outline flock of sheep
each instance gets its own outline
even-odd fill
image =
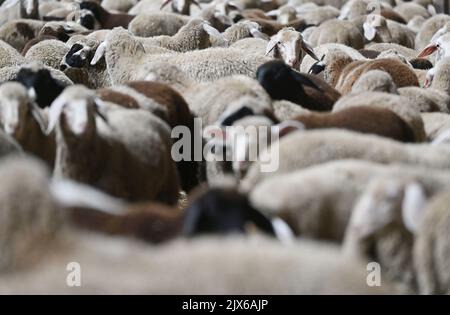
[[[444,13],[444,1],[420,0],[85,0],[3,0],[0,10],[0,293],[289,294],[450,294],[450,16]],[[173,155],[183,132],[190,134],[178,160]],[[264,172],[267,161],[276,156],[276,168]],[[239,132],[254,127],[255,133]]]

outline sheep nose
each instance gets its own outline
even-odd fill
[[[63,71],[65,71],[67,69],[67,65],[63,64],[60,65],[60,70]]]

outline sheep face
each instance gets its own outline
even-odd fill
[[[96,19],[93,13],[89,10],[84,9],[82,10],[77,10],[68,15],[66,19],[67,21],[71,21],[80,25],[88,29],[92,30],[96,29],[100,29],[100,25],[98,21]]]
[[[185,15],[190,15],[190,6],[191,4],[195,4],[197,6],[201,9],[200,5],[199,4],[196,0],[167,0],[162,4],[160,9],[163,9],[167,4],[171,3],[173,12],[178,13]]]
[[[30,116],[34,117],[42,129],[45,124],[38,107],[29,100],[26,89],[19,84],[15,83],[8,83],[3,85],[0,91],[0,119],[5,133],[17,139],[25,136],[26,130],[26,125],[28,121],[28,117]]]
[[[79,43],[75,43],[70,50],[64,57],[60,67],[61,70],[65,70],[70,67],[73,68],[81,68],[85,66],[91,60],[93,56],[93,49],[86,45]]]
[[[450,57],[450,33],[441,36],[434,41],[423,49],[418,56],[420,58],[428,56],[435,52],[437,52],[436,57],[436,63],[440,61],[442,59],[448,57]]]
[[[385,18],[380,15],[374,14],[369,14],[366,19],[366,20],[363,25],[364,32],[364,36],[370,41],[374,39],[379,28],[383,27],[387,27],[387,23]]]
[[[54,129],[59,121],[61,124],[61,131],[67,136],[71,136],[75,138],[85,138],[93,135],[96,129],[95,118],[95,114],[98,110],[94,94],[88,90],[80,87],[76,87],[73,89],[68,89],[55,100],[50,107],[49,116],[49,125],[47,131],[48,134]]]
[[[316,60],[318,59],[314,52],[312,47],[303,40],[301,33],[292,28],[284,28],[271,38],[267,46],[266,51],[266,55],[271,54],[274,58],[281,59],[287,64],[293,68],[298,69],[302,60],[304,56],[304,51]]]

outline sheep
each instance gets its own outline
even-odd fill
[[[60,68],[61,61],[66,54],[70,49],[62,42],[58,40],[45,40],[47,41],[42,41],[31,47],[27,52],[25,56],[28,61],[39,61],[45,65],[56,69]]]
[[[420,86],[416,75],[411,66],[409,66],[397,59],[389,58],[382,58],[368,61],[356,61],[348,64],[341,72],[335,87],[337,90],[343,94],[348,94],[351,90],[353,85],[361,75],[369,71],[378,69],[387,72],[392,78],[397,87],[399,88],[407,86]]]
[[[395,7],[394,6],[394,11],[401,15],[407,22],[418,16],[425,18],[423,19],[428,19],[431,15],[429,11],[427,9],[420,5],[416,3],[412,2],[404,2],[406,3],[401,3]]]
[[[261,32],[261,28],[259,24],[255,22],[249,21],[241,21],[226,29],[223,36],[228,45],[231,45],[240,40],[246,38],[253,37],[261,39],[265,41],[269,40],[269,36]]]
[[[409,48],[414,48],[415,44],[414,45],[415,36],[414,32],[407,28],[405,25],[386,19],[380,15],[374,14],[369,14],[366,19],[363,25],[364,29],[364,36],[370,41],[393,43],[399,44]]]
[[[441,169],[447,169],[449,163],[443,158],[448,152],[449,148],[444,145],[432,147],[424,144],[404,144],[372,135],[365,135],[343,130],[329,129],[330,130],[296,131],[282,137],[279,142],[260,154],[258,161],[254,162],[241,183],[242,188],[248,190],[256,184],[269,176],[278,175],[336,159],[356,158],[381,163],[401,163]],[[272,170],[275,166],[279,167],[273,172],[266,172]]]
[[[447,23],[450,22],[450,16],[443,14],[437,14],[426,20],[417,34],[415,40],[415,44],[414,48],[419,50],[424,48],[430,41],[436,32]]]
[[[97,20],[100,24],[103,29],[110,29],[121,26],[122,27],[127,28],[129,24],[135,17],[135,15],[126,14],[124,13],[120,13],[114,14],[109,12],[105,9],[98,3],[94,1],[89,1],[85,0],[80,3],[80,10],[88,10],[92,12]]]
[[[297,8],[297,13],[307,24],[312,25],[319,25],[328,20],[330,20],[339,17],[340,11],[334,7],[329,5],[325,5],[323,6],[312,6],[308,8],[306,7],[301,8]]]
[[[100,60],[104,55],[109,75],[113,84],[119,84],[129,81],[146,79],[147,75],[146,63],[149,62],[161,61],[171,63],[179,68],[191,79],[197,82],[204,82],[216,80],[222,77],[237,74],[244,74],[250,76],[254,76],[259,65],[271,59],[269,58],[256,55],[249,55],[244,52],[239,51],[228,48],[222,48],[206,49],[179,54],[165,54],[157,56],[146,56],[146,51],[141,43],[130,35],[128,32],[122,29],[115,29],[108,34],[104,43],[97,50],[95,60]]]
[[[271,101],[269,96],[263,88],[253,79],[239,75],[220,79],[211,83],[202,83],[193,86],[183,94],[186,99],[192,112],[198,117],[202,119],[203,124],[207,125],[214,124],[219,118],[222,113],[235,102],[247,101],[251,100],[255,107],[261,112],[265,109],[271,110]]]
[[[102,8],[103,6],[106,10],[111,11],[127,12],[135,5],[140,1],[136,0],[103,0],[102,3]]]
[[[1,40],[0,41],[0,68],[2,68],[12,66],[16,66],[24,63],[25,61],[23,57],[11,46],[5,42]]]
[[[0,97],[1,119],[4,131],[13,138],[20,144],[24,151],[28,152],[42,159],[52,168],[54,164],[55,154],[55,141],[53,135],[49,136],[45,135],[46,121],[40,108],[29,97],[26,89],[20,84],[15,82],[11,82],[0,85]]]
[[[413,128],[416,140],[420,142],[425,141],[426,137],[422,120],[421,119],[419,108],[420,104],[415,104],[412,100],[400,95],[391,94],[380,92],[365,92],[361,93],[351,93],[340,98],[335,104],[333,111],[338,111],[346,108],[358,106],[365,106],[380,107],[390,109],[398,115]]]
[[[41,28],[45,25],[45,22],[34,20],[21,20],[14,20],[0,26],[0,39],[6,42],[19,51],[23,51],[22,50],[28,41],[36,37]]]
[[[314,47],[324,44],[329,43],[336,43],[343,44],[350,47],[357,49],[362,49],[364,46],[364,39],[358,28],[352,23],[348,21],[334,20],[328,20],[320,25],[312,32],[308,38],[309,43]]]
[[[0,273],[28,268],[36,264],[43,258],[59,247],[63,238],[61,233],[65,226],[65,217],[51,196],[49,189],[49,181],[50,173],[44,164],[33,158],[14,155],[1,159],[0,168],[2,187],[0,194],[1,211],[0,246],[2,254],[0,258]]]
[[[33,64],[27,66],[21,67],[14,79],[16,81],[20,83],[27,88],[29,95],[33,97],[34,100],[40,108],[49,107],[59,94],[64,90],[66,86],[72,84],[61,80],[53,73],[41,65]]]
[[[264,64],[258,68],[256,76],[259,82],[273,99],[277,100],[284,99],[298,104],[307,109],[322,111],[328,111],[332,109],[334,104],[341,95],[325,82],[322,80],[313,76],[299,73],[294,70],[287,65],[280,61],[275,60]]]
[[[156,248],[152,248],[131,240],[101,237],[97,235],[76,233],[72,242],[65,242],[66,247],[65,251],[55,251],[55,255],[47,255],[45,260],[20,275],[1,275],[0,293],[70,293],[74,291],[62,281],[60,270],[64,270],[73,256],[91,276],[83,276],[83,285],[76,291],[88,294],[114,293],[159,294],[336,294],[379,294],[396,293],[395,289],[387,282],[383,282],[381,287],[367,287],[367,272],[365,266],[355,259],[342,255],[338,247],[334,245],[305,240],[289,246],[280,246],[278,242],[261,236],[249,237],[205,237],[194,240],[179,240],[167,246]],[[105,265],[105,260],[114,262]]]
[[[436,63],[435,67],[427,71],[427,79],[425,85],[430,87],[434,90],[438,90],[449,94],[450,90],[449,80],[450,78],[450,74],[448,68],[450,62],[450,58],[447,57],[442,59]]]
[[[191,4],[195,4],[197,6],[201,9],[200,5],[199,4],[196,0],[165,0],[163,4],[161,5],[161,9],[165,7],[167,4],[171,3],[172,11],[183,15],[190,15],[190,8]]]
[[[381,70],[372,70],[365,73],[358,78],[355,82],[352,87],[351,93],[374,92],[384,92],[394,94],[398,94],[397,86],[393,81],[391,76],[388,73]]]
[[[143,12],[152,12],[157,13],[155,12],[161,11],[165,13],[169,12],[172,10],[170,8],[166,6],[164,8],[160,8],[162,3],[158,1],[148,0],[140,0],[137,4],[132,7],[128,12],[128,14],[133,15],[138,15]]]
[[[434,88],[424,89],[416,87],[405,87],[398,90],[399,94],[407,98],[419,106],[419,110],[424,113],[427,112],[437,112],[450,113],[450,99],[449,95],[445,92]]]
[[[414,245],[414,230],[418,220],[420,220],[422,209],[426,202],[427,194],[433,193],[425,190],[420,181],[407,175],[393,177],[388,174],[374,179],[368,186],[354,207],[348,228],[346,232],[344,243],[344,252],[355,257],[364,257],[369,261],[377,261],[389,280],[399,285],[405,293],[417,293],[417,275],[414,268],[414,258],[412,250]]]
[[[310,113],[310,111],[306,109],[303,108],[297,104],[285,100],[282,100],[278,101],[273,101],[272,105],[274,114],[280,121],[287,120],[288,120],[298,115]]]
[[[449,194],[448,190],[437,195],[430,200],[422,210],[423,214],[419,215],[419,220],[415,224],[413,231],[415,235],[415,239],[413,251],[414,265],[417,275],[417,281],[420,294],[450,294],[450,279],[447,266],[449,258],[449,243],[448,226],[450,217],[448,209],[449,199]]]
[[[168,127],[163,121],[144,110],[108,110],[104,107],[100,116],[106,118],[106,123],[96,116],[100,110],[95,102],[95,93],[81,86],[72,86],[67,88],[52,104],[49,111],[49,121],[47,134],[56,128],[56,141],[57,147],[54,174],[55,178],[68,178],[90,184],[115,196],[132,201],[155,200],[172,204],[176,202],[179,189],[178,176],[175,165],[170,156],[170,131]],[[102,154],[107,154],[110,158],[102,158]],[[85,150],[91,150],[88,157]]]
[[[426,19],[420,16],[416,16],[410,20],[407,24],[407,27],[416,33],[416,34],[420,32],[421,28],[422,28],[424,23],[425,23]]]
[[[352,107],[331,113],[317,113],[301,114],[291,119],[300,122],[306,130],[314,129],[333,128],[341,128],[355,131],[363,133],[373,134],[404,142],[416,142],[415,136],[411,126],[410,126],[400,117],[389,109],[363,106],[359,107]],[[384,121],[384,125],[380,125],[380,121]]]
[[[141,13],[134,18],[130,23],[127,29],[132,32],[135,36],[146,37],[165,35],[169,36],[173,36],[178,32],[180,28],[187,24],[189,20],[189,18],[182,16],[178,14],[168,13],[161,13],[153,14]]]
[[[450,129],[450,115],[444,113],[434,112],[432,113],[423,113],[421,114],[427,136],[427,140],[431,142],[437,139],[442,135],[444,135],[446,131]]]
[[[283,59],[285,63],[289,65],[295,69],[299,69],[300,64],[306,52],[308,54],[316,60],[318,59],[314,52],[313,48],[307,43],[303,39],[301,33],[296,31],[292,28],[284,28],[279,32],[275,35],[271,37],[266,49],[266,55],[269,55],[275,58]]]
[[[39,19],[39,13],[38,0],[12,0],[8,1],[3,1],[0,8],[0,26],[12,20],[21,18],[26,19]]]
[[[244,38],[237,41],[229,46],[231,48],[237,50],[242,50],[250,54],[264,56],[266,51],[267,43],[267,41],[261,38],[256,38],[251,37],[247,38]]]
[[[332,43],[328,43],[326,44],[320,45],[314,48],[316,56],[320,57],[320,62],[326,65],[331,61],[336,59],[341,61],[342,65],[338,66],[341,68],[345,65],[351,61],[358,60],[362,60],[366,59],[359,51],[345,45]],[[307,55],[302,61],[300,68],[301,72],[309,73],[311,68],[315,62],[317,64],[317,60]],[[325,70],[327,73],[327,66]]]
[[[417,52],[413,49],[394,43],[371,43],[367,45],[366,44],[366,48],[370,50],[374,50],[381,53],[382,52],[389,50],[393,50],[406,57],[409,59],[415,58],[417,56]]]
[[[348,223],[352,214],[352,208],[373,178],[389,175],[393,178],[406,174],[423,182],[427,188],[435,192],[445,190],[449,185],[450,172],[405,165],[385,165],[359,160],[344,160],[340,161],[333,161],[267,179],[256,185],[249,193],[250,202],[254,207],[270,217],[278,216],[285,220],[297,236],[307,237],[339,242],[343,241]],[[275,193],[278,198],[271,198]],[[327,178],[332,178],[332,180],[323,180]]]

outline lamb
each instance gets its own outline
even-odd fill
[[[401,177],[407,174],[425,184],[428,190],[436,192],[445,190],[449,185],[450,172],[405,165],[385,165],[359,160],[344,160],[340,161],[333,161],[267,179],[255,186],[249,193],[250,202],[254,207],[270,217],[278,216],[285,220],[292,229],[295,235],[339,242],[344,240],[345,232],[351,216],[353,207],[372,179],[380,176]],[[269,198],[277,193],[278,198]],[[331,177],[333,180],[324,180]]]
[[[398,90],[399,94],[407,98],[419,106],[419,110],[423,113],[428,112],[437,112],[450,113],[450,99],[449,95],[445,92],[438,89],[432,88],[424,89],[416,87],[405,87]]]
[[[422,113],[422,118],[427,136],[427,140],[431,142],[439,139],[441,135],[445,135],[445,134],[450,128],[450,115],[444,113],[434,112],[432,113]]]
[[[33,158],[13,155],[2,159],[0,166],[0,172],[2,180],[2,189],[0,193],[1,205],[1,211],[0,246],[2,254],[0,258],[0,273],[27,268],[38,262],[49,253],[59,247],[62,238],[61,232],[65,226],[65,219],[64,214],[56,204],[50,194],[48,182],[49,182],[50,173],[43,163]]]
[[[447,23],[450,22],[450,17],[445,14],[437,14],[426,20],[422,26],[421,30],[417,34],[415,40],[415,44],[414,49],[423,49],[430,41],[437,31]]]
[[[328,111],[332,109],[335,102],[339,99],[340,95],[337,91],[322,80],[311,75],[302,74],[294,70],[287,65],[280,61],[275,60],[264,64],[258,68],[256,76],[258,81],[266,90],[273,100],[277,100],[284,99],[298,104],[307,109],[321,111]]]
[[[415,58],[417,56],[417,52],[413,49],[394,43],[371,43],[366,46],[366,48],[370,50],[374,50],[381,53],[382,52],[389,50],[393,50],[406,57],[409,59]]]
[[[45,40],[47,41],[42,41],[31,47],[26,53],[25,57],[29,62],[34,61],[39,61],[43,64],[47,66],[51,67],[55,69],[59,69],[62,60],[69,50],[69,48],[62,42],[58,40]]]
[[[304,114],[297,116],[291,119],[301,123],[306,130],[314,129],[333,128],[341,128],[356,131],[362,133],[374,134],[403,142],[416,142],[414,132],[411,127],[401,118],[389,109],[372,107],[360,106],[362,107],[352,107],[331,113],[314,113]]]
[[[300,64],[305,54],[306,53],[316,60],[318,59],[314,52],[313,48],[307,43],[303,39],[301,33],[296,31],[292,28],[284,28],[279,32],[271,38],[267,46],[266,55],[269,55],[275,58],[283,59],[285,63],[289,65],[295,69],[299,69]]]
[[[335,103],[333,110],[338,111],[346,108],[360,106],[364,106],[379,107],[389,109],[396,113],[398,115],[413,128],[415,139],[420,142],[425,141],[426,137],[423,124],[420,114],[420,105],[412,102],[412,100],[402,96],[380,92],[364,92],[362,93],[354,93],[343,96]]]
[[[148,37],[164,35],[171,36],[175,35],[179,30],[182,27],[187,24],[190,19],[181,15],[172,13],[161,13],[153,14],[141,13],[134,18],[129,24],[128,29],[131,32],[136,36],[144,37]]]
[[[9,44],[17,50],[21,52],[28,41],[36,37],[41,28],[44,26],[45,22],[34,20],[24,20],[20,19],[11,21],[5,24],[0,27],[0,40],[2,40]]]
[[[83,277],[83,286],[77,289],[84,293],[191,294],[327,294],[337,293],[346,294],[379,294],[396,292],[387,281],[380,287],[368,287],[366,282],[367,274],[366,268],[357,260],[343,256],[336,246],[305,240],[289,246],[280,246],[278,242],[259,236],[249,237],[206,237],[195,240],[180,240],[164,247],[152,248],[131,240],[107,238],[96,235],[76,233],[73,243],[65,242],[66,250],[57,252],[55,256],[46,255],[43,261],[18,278],[14,275],[1,275],[0,293],[69,293],[74,292],[61,279],[60,270],[64,270],[70,257],[77,257],[79,263],[94,276]],[[105,265],[103,262],[112,260],[117,263]],[[112,277],[112,273],[120,276]],[[211,278],[216,279],[212,284]],[[193,288],[192,283],[197,283]]]
[[[34,98],[34,100],[40,108],[49,107],[56,98],[68,85],[72,85],[73,83],[59,71],[44,66],[38,63],[32,63],[28,65],[20,67],[13,67],[12,69],[11,77],[7,80],[11,80],[19,82],[27,88],[28,94]]]
[[[237,75],[220,79],[211,83],[202,83],[193,86],[184,93],[186,99],[192,112],[198,117],[202,119],[203,124],[208,125],[214,124],[228,107],[232,106],[234,102],[240,102],[242,101],[256,110],[256,112],[261,112],[265,109],[272,110],[270,97],[262,87],[255,80],[241,75]],[[250,101],[255,106],[249,105]]]
[[[28,152],[42,159],[51,167],[53,167],[55,158],[55,141],[53,135],[48,136],[45,134],[46,120],[41,110],[29,97],[26,89],[20,84],[15,82],[11,82],[0,85],[0,98],[1,120],[5,133],[16,139],[16,141],[20,144],[24,151]]]
[[[146,78],[148,74],[146,67],[146,62],[162,61],[166,63],[171,63],[179,68],[191,79],[197,82],[204,82],[216,80],[222,77],[237,74],[242,74],[250,76],[254,76],[258,66],[271,59],[261,56],[253,55],[249,55],[244,52],[239,51],[228,48],[221,48],[207,49],[179,54],[165,54],[157,56],[146,56],[146,51],[141,43],[130,35],[126,30],[116,29],[109,33],[104,44],[98,47],[95,60],[101,60],[103,55],[105,56],[108,72],[113,84],[120,84],[128,81],[141,80]]]
[[[80,2],[80,9],[88,10],[92,12],[97,20],[100,24],[103,29],[110,29],[121,26],[122,27],[127,28],[129,24],[135,17],[135,15],[120,13],[114,14],[109,12],[105,9],[98,3],[94,1],[85,1]]]
[[[322,6],[312,6],[308,7],[304,6],[297,9],[297,13],[307,24],[312,25],[319,25],[328,20],[330,20],[339,17],[340,11],[334,7],[330,5],[324,5]]]
[[[353,85],[361,75],[369,71],[377,69],[387,72],[392,78],[397,87],[399,88],[407,86],[419,86],[419,82],[415,73],[411,66],[409,66],[397,59],[389,58],[383,58],[367,61],[357,61],[350,63],[342,69],[338,80],[335,87],[337,90],[343,94],[348,94],[351,90]]]
[[[106,118],[106,123],[96,117],[100,110],[95,102],[95,93],[81,86],[72,86],[67,88],[53,103],[50,108],[49,115],[48,133],[56,128],[56,139],[57,147],[54,174],[55,178],[67,178],[90,184],[115,196],[132,201],[156,200],[170,204],[176,204],[179,190],[178,173],[170,155],[171,140],[169,128],[163,121],[144,110],[108,110],[104,108],[100,116]],[[86,150],[90,150],[89,156],[86,155]],[[110,157],[104,159],[104,153]]]
[[[450,290],[450,277],[448,271],[447,264],[449,257],[449,242],[448,227],[450,215],[448,210],[449,194],[448,190],[437,195],[430,200],[422,210],[423,213],[416,224],[414,229],[415,239],[413,253],[414,261],[414,265],[417,275],[417,280],[420,294],[449,294]]]
[[[348,21],[334,20],[328,20],[319,26],[309,35],[308,40],[310,44],[314,47],[324,44],[329,43],[334,43],[343,44],[350,47],[357,49],[362,49],[364,46],[364,39],[358,28],[352,23]]]
[[[420,16],[426,19],[427,19],[432,16],[431,15],[429,11],[424,7],[419,4],[412,2],[403,2],[405,3],[401,3],[394,8],[394,11],[401,15],[404,19],[408,22],[414,18],[415,17]]]
[[[364,36],[370,41],[382,42],[391,43],[396,43],[404,46],[410,48],[414,48],[415,44],[414,45],[415,36],[414,32],[408,29],[405,25],[386,19],[380,15],[374,14],[369,14],[366,19],[363,25],[364,29]]]
[[[127,12],[135,5],[140,1],[136,0],[103,0],[102,3],[102,8],[103,6],[106,10],[111,11]]]
[[[359,77],[357,81],[353,84],[352,88],[351,93],[374,92],[382,92],[394,94],[398,94],[397,86],[393,81],[391,76],[388,73],[381,70],[372,70],[365,73]]]
[[[413,144],[405,144],[371,135],[365,135],[343,130],[330,129],[317,131],[296,131],[282,137],[278,143],[272,144],[270,148],[259,155],[259,160],[253,163],[241,184],[243,189],[248,190],[256,184],[269,176],[278,175],[312,166],[332,160],[355,158],[381,163],[399,163],[444,169],[448,168],[449,163],[443,157],[448,153],[449,149],[446,145],[436,146]],[[278,166],[274,172],[263,172],[273,167]]]

